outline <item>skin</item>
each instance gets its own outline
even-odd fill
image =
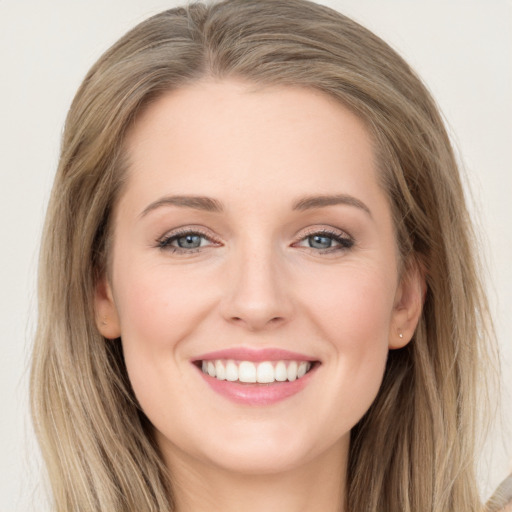
[[[318,92],[302,88],[282,87],[257,88],[244,82],[206,80],[162,96],[141,115],[126,140],[129,163],[127,183],[114,212],[114,235],[109,274],[98,283],[96,298],[97,326],[107,339],[121,336],[128,372],[136,397],[155,429],[155,436],[172,474],[178,511],[231,510],[257,511],[342,510],[350,430],[369,408],[379,389],[389,349],[400,348],[411,340],[421,309],[421,278],[416,270],[400,276],[394,229],[387,196],[378,183],[371,137],[360,119],[339,103]],[[256,348],[271,347],[303,353],[321,362],[307,386],[298,394],[270,406],[252,406],[234,403],[210,389],[190,361],[202,353],[239,346]],[[160,202],[162,198],[175,195],[206,196],[223,204],[222,213]],[[172,252],[179,244],[176,238],[163,248],[161,241],[176,233],[178,227],[202,232],[199,249]],[[293,204],[304,197],[333,195],[351,196],[350,202],[294,211]],[[330,234],[322,234],[323,249],[315,245],[311,235],[326,230],[351,243],[337,243]]]

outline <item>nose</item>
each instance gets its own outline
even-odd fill
[[[290,319],[293,311],[292,302],[290,295],[289,282],[285,277],[282,266],[277,255],[272,253],[271,248],[256,251],[241,251],[230,263],[226,278],[224,295],[222,300],[221,309],[222,316],[230,323],[239,325],[250,331],[258,331],[276,327],[285,323]]]

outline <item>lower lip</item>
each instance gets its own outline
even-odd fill
[[[302,377],[293,381],[277,382],[266,384],[233,382],[225,380],[219,380],[206,374],[199,368],[197,369],[204,380],[214,391],[236,403],[247,405],[260,406],[271,405],[286,399],[298,393],[307,386],[316,370],[318,365],[316,363],[311,370]]]

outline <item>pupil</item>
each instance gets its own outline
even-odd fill
[[[178,239],[178,243],[179,247],[184,248],[196,248],[200,246],[201,241],[201,237],[198,235],[187,235]]]
[[[328,237],[317,235],[313,235],[315,236],[310,237],[310,245],[311,247],[323,249],[331,247],[332,243],[332,240]]]

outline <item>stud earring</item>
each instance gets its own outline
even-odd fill
[[[399,338],[402,339],[403,339],[403,334],[401,331],[399,334]]]

